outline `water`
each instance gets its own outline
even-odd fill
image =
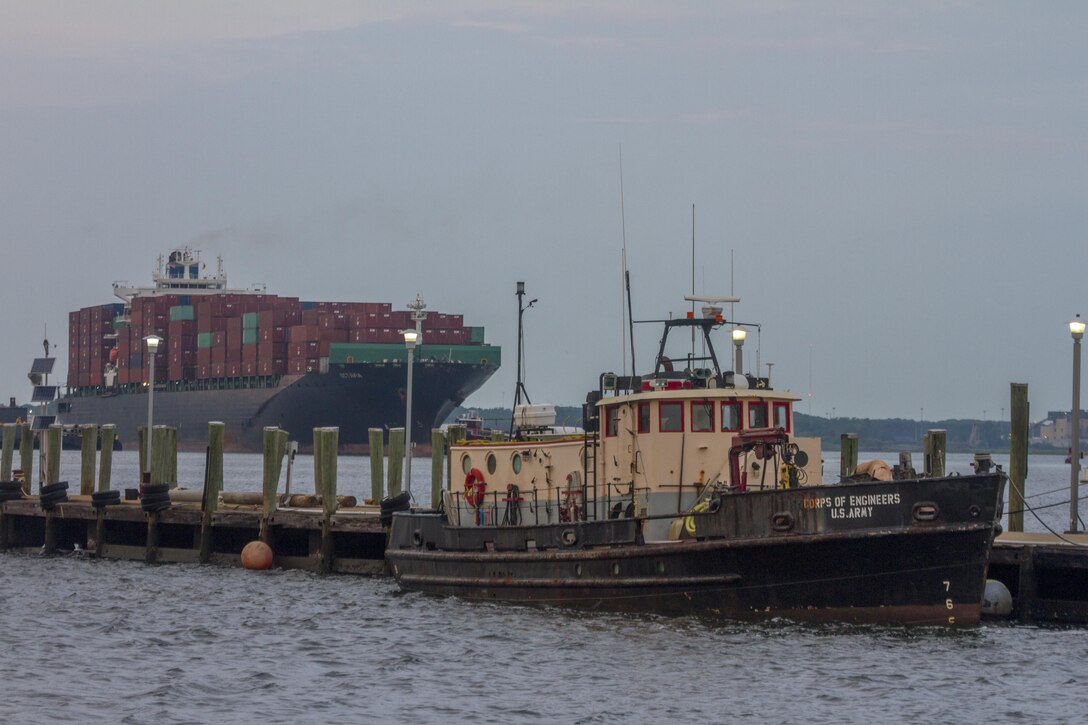
[[[0,554],[0,678],[0,723],[116,722],[121,723],[480,722],[491,723],[549,722],[949,722],[1080,723],[1088,719],[1088,703],[1079,691],[1088,675],[1088,640],[1083,629],[990,624],[968,631],[771,623],[749,624],[699,619],[570,612],[401,594],[389,579],[182,565],[149,566],[134,562],[97,561],[73,555],[44,559],[32,554]],[[1059,457],[1031,457],[1028,494],[1068,487],[1068,469]],[[227,490],[256,490],[260,475],[260,456],[227,456]],[[361,497],[369,491],[369,462],[362,458],[340,458],[340,491]],[[1026,516],[1027,528],[1065,527],[1068,508],[1050,507]],[[115,488],[134,480],[138,466],[131,452],[116,453]],[[178,478],[195,486],[203,474],[203,456],[181,455]],[[429,492],[429,462],[419,458],[413,464],[413,490],[422,498]],[[298,458],[294,489],[312,490],[312,460]],[[966,473],[970,456],[952,456],[949,469]],[[78,473],[78,453],[65,454],[62,471]],[[1048,506],[1060,493],[1028,499]],[[838,470],[833,453],[825,470]]]

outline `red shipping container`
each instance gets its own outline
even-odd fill
[[[286,373],[287,369],[287,359],[269,359],[267,360],[259,360],[257,366],[259,375],[281,375]]]
[[[202,365],[207,366],[211,364],[212,360],[212,348],[198,348],[196,352],[196,362],[198,366]]]
[[[211,362],[213,365],[218,364],[224,364],[227,359],[227,351],[225,345],[216,345],[211,348]]]
[[[241,360],[243,364],[248,363],[253,363],[255,364],[258,358],[258,344],[243,344],[242,349]]]
[[[241,376],[241,362],[230,362],[226,364],[226,377],[232,378]]]
[[[248,377],[257,375],[257,362],[249,362],[243,361],[241,364],[241,375]]]
[[[261,326],[258,331],[258,340],[261,342],[285,342],[287,338],[287,328],[283,326],[271,326],[267,327]]]
[[[211,364],[202,364],[198,363],[196,367],[196,375],[197,379],[207,379],[211,377]]]
[[[258,344],[258,350],[257,357],[258,361],[264,360],[285,359],[288,355],[287,351],[288,343],[280,342],[267,342],[263,341]]]
[[[225,377],[226,365],[223,363],[217,363],[213,362],[210,366],[210,377],[215,378]]]
[[[226,346],[226,331],[222,329],[217,329],[212,332],[212,347]]]

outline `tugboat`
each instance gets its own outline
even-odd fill
[[[471,441],[451,448],[450,455],[465,475],[464,490],[445,491],[438,508],[393,514],[386,561],[401,589],[469,598],[611,610],[706,615],[744,619],[787,618],[792,620],[913,625],[972,626],[979,621],[989,554],[1000,521],[1004,476],[999,470],[971,475],[884,481],[848,479],[824,484],[821,473],[820,440],[795,436],[793,413],[800,396],[772,388],[770,379],[742,373],[739,344],[734,370],[722,372],[712,333],[743,326],[725,321],[720,304],[736,298],[687,298],[704,302],[703,316],[657,321],[665,327],[652,372],[644,377],[603,373],[584,404],[583,434],[570,436],[519,434],[507,441]],[[670,334],[692,342],[684,361],[665,355]]]

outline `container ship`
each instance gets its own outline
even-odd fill
[[[406,310],[394,311],[389,303],[308,301],[268,294],[263,287],[229,290],[220,257],[215,274],[207,274],[196,250],[180,248],[161,258],[150,288],[113,283],[114,293],[122,302],[82,308],[69,314],[69,348],[67,390],[57,403],[58,421],[67,425],[113,423],[124,446],[138,446],[138,429],[147,424],[149,387],[154,384],[153,424],[176,427],[182,450],[203,450],[210,420],[225,423],[225,446],[232,451],[260,451],[265,426],[277,426],[288,431],[303,451],[311,447],[313,427],[338,426],[342,452],[365,452],[370,429],[404,426],[407,352],[401,331],[412,326],[421,331],[422,343],[415,348],[413,371],[412,440],[429,442],[430,432],[500,367],[501,348],[484,343],[484,328],[464,326],[462,315],[430,312],[419,298]],[[144,339],[151,335],[163,339],[152,356]]]

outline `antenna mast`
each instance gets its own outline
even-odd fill
[[[631,363],[631,375],[635,377],[635,352],[633,320],[631,296],[630,276],[627,264],[627,256],[623,178],[622,161],[622,144],[620,150],[620,180],[621,202],[621,223],[623,247],[622,256],[622,262],[626,295],[628,329],[625,331],[630,341]],[[626,362],[623,368],[626,372]],[[626,356],[626,350],[623,355]]]
[[[526,402],[532,404],[525,387],[523,380],[523,352],[524,348],[523,325],[523,317],[524,311],[530,308],[538,301],[535,297],[528,304],[523,306],[523,298],[525,294],[525,285],[524,281],[517,281],[516,294],[518,301],[518,331],[517,364],[516,374],[517,378],[510,425],[510,436],[514,434],[515,413],[523,395]]]

